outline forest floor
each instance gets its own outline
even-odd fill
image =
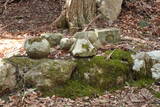
[[[63,0],[20,0],[20,2],[9,2],[4,9],[4,4],[6,0],[1,0],[0,3],[0,58],[9,57],[16,53],[24,54],[23,43],[25,39],[31,36],[36,36],[43,32],[57,32],[57,30],[61,32],[66,32],[60,29],[51,28],[39,29],[40,27],[50,25],[59,15],[61,11],[64,4]],[[111,25],[108,24],[108,21],[100,19],[93,24],[90,29],[98,28],[102,28],[115,27],[122,29],[122,36],[121,34],[122,39],[120,43],[114,44],[109,44],[103,47],[102,50],[106,50],[110,49],[119,48],[133,50],[137,52],[141,51],[160,50],[160,0],[148,0],[148,2],[144,2],[145,0],[139,0],[135,2],[128,2],[123,4],[122,12],[116,21]],[[18,94],[10,96],[8,103],[0,99],[0,105],[8,107],[9,106],[41,106],[39,107],[48,106],[55,106],[59,107],[64,106],[95,106],[115,107],[119,106],[126,107],[124,106],[133,107],[150,107],[154,106],[155,107],[160,105],[160,99],[156,98],[153,94],[148,88],[143,88],[127,87],[123,90],[119,90],[113,93],[105,92],[107,93],[102,96],[95,98],[89,98],[87,97],[83,98],[79,98],[75,100],[53,96],[53,97],[42,98],[38,93],[32,91],[28,91],[25,95]],[[160,87],[153,84],[149,87],[157,91],[160,91]],[[68,36],[67,32],[64,36]]]

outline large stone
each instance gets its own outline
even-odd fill
[[[22,86],[30,87],[34,87],[43,92],[44,90],[46,91],[53,90],[56,86],[63,85],[66,81],[70,79],[72,72],[75,68],[76,64],[71,60],[60,60],[44,59],[40,59],[38,60],[32,59],[25,57],[13,57],[3,60],[6,62],[0,62],[0,92],[1,92],[6,89],[13,89],[17,86],[19,86],[19,88],[22,88]]]
[[[77,39],[77,40],[73,46],[71,50],[72,51],[72,55],[76,57],[88,57],[96,55],[97,51],[95,47],[94,47],[88,39]]]
[[[67,50],[71,48],[71,47],[74,43],[76,40],[75,38],[62,38],[60,42],[60,48],[63,49]]]
[[[16,88],[17,79],[15,74],[16,72],[16,68],[12,65],[9,63],[7,63],[1,59],[0,60],[0,94],[4,93],[2,92],[8,90],[9,91],[15,88]]]
[[[45,33],[41,34],[41,37],[47,39],[50,44],[51,48],[53,46],[59,45],[60,41],[63,37],[64,36],[60,33]]]
[[[121,11],[121,8],[123,0],[98,0],[96,1],[100,1],[100,8],[99,9],[102,14],[108,19],[111,21],[112,21],[116,20]]]
[[[48,41],[44,38],[32,38],[27,40],[26,40],[24,44],[24,47],[28,56],[32,58],[37,58],[35,59],[39,58],[43,58],[48,56],[50,52],[50,45]]]
[[[121,33],[120,29],[114,28],[110,28],[106,29],[99,29],[101,30],[95,29],[95,34],[96,32],[97,36],[101,43],[105,45],[105,44],[110,43],[115,43],[119,41],[120,41],[120,37]]]
[[[160,61],[160,51],[158,50],[155,51],[145,52],[136,53],[138,54],[132,56],[132,57],[134,61],[133,70],[137,72],[145,74],[149,74],[150,72],[150,76],[156,79],[160,79],[159,73],[160,69],[159,65]]]
[[[65,60],[48,60],[50,59],[47,60],[40,64],[30,70],[25,74],[25,78],[27,83],[36,87],[40,90],[45,91],[54,90],[52,89],[58,86],[63,85],[66,81],[70,79],[72,72],[74,69],[76,65],[73,61]]]

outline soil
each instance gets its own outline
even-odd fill
[[[14,2],[8,3],[7,7],[8,8],[4,9],[4,6],[5,0],[3,0],[4,2],[0,2],[0,27],[0,37],[11,38],[23,37],[23,35],[29,32],[39,32],[39,29],[40,27],[50,25],[59,15],[62,9],[63,4],[64,4],[63,0],[21,0],[18,2]],[[41,32],[44,32],[51,31],[51,29],[41,29]],[[18,0],[13,0],[16,1]]]

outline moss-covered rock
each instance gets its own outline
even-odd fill
[[[110,59],[108,61],[106,57],[113,51],[107,51],[105,55],[106,56],[96,56],[91,59],[78,59],[77,62],[77,71],[74,73],[73,78],[77,80],[80,80],[84,82],[89,84],[94,87],[98,87],[102,89],[105,89],[110,88],[117,85],[123,84],[126,80],[131,79],[132,72],[131,68],[132,66],[132,62],[131,53],[129,52],[119,50],[115,50],[112,54]]]
[[[14,75],[16,72],[14,66],[10,64],[5,62],[5,61],[0,59],[0,95],[4,93],[2,92],[8,90],[8,91],[13,90],[16,86],[16,75]]]
[[[51,90],[57,86],[62,85],[68,80],[70,79],[72,72],[75,68],[76,64],[73,61],[69,60],[60,60],[44,59],[40,59],[38,60],[32,59],[25,57],[10,57],[12,58],[5,59],[5,62],[13,66],[12,69],[10,66],[4,65],[3,67],[5,68],[3,72],[7,72],[9,75],[6,74],[4,79],[8,77],[6,76],[13,77],[17,77],[15,80],[15,84],[17,84],[20,88],[22,85],[28,87],[34,87],[43,92],[43,90]],[[5,83],[2,84],[4,84],[10,81],[11,83],[12,81],[13,80],[9,80],[7,81],[1,81]],[[13,73],[11,72],[14,71]],[[8,78],[11,79],[13,78]],[[1,72],[1,68],[0,70]],[[9,69],[11,70],[8,70]]]
[[[31,38],[27,40],[26,40],[24,44],[24,49],[25,47],[26,52],[29,57],[38,59],[39,58],[43,58],[48,56],[50,52],[50,45],[48,41],[44,38]]]
[[[51,48],[53,46],[59,45],[60,44],[60,40],[63,38],[63,34],[59,33],[44,33],[40,35],[42,36],[40,37],[47,39],[50,44]]]

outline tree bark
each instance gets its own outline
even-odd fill
[[[63,27],[67,25],[68,28],[69,26],[69,29],[73,31],[74,30],[83,29],[87,23],[88,24],[96,15],[96,0],[66,0],[66,5],[65,3],[64,9],[61,14],[53,24],[56,26],[61,27]]]

